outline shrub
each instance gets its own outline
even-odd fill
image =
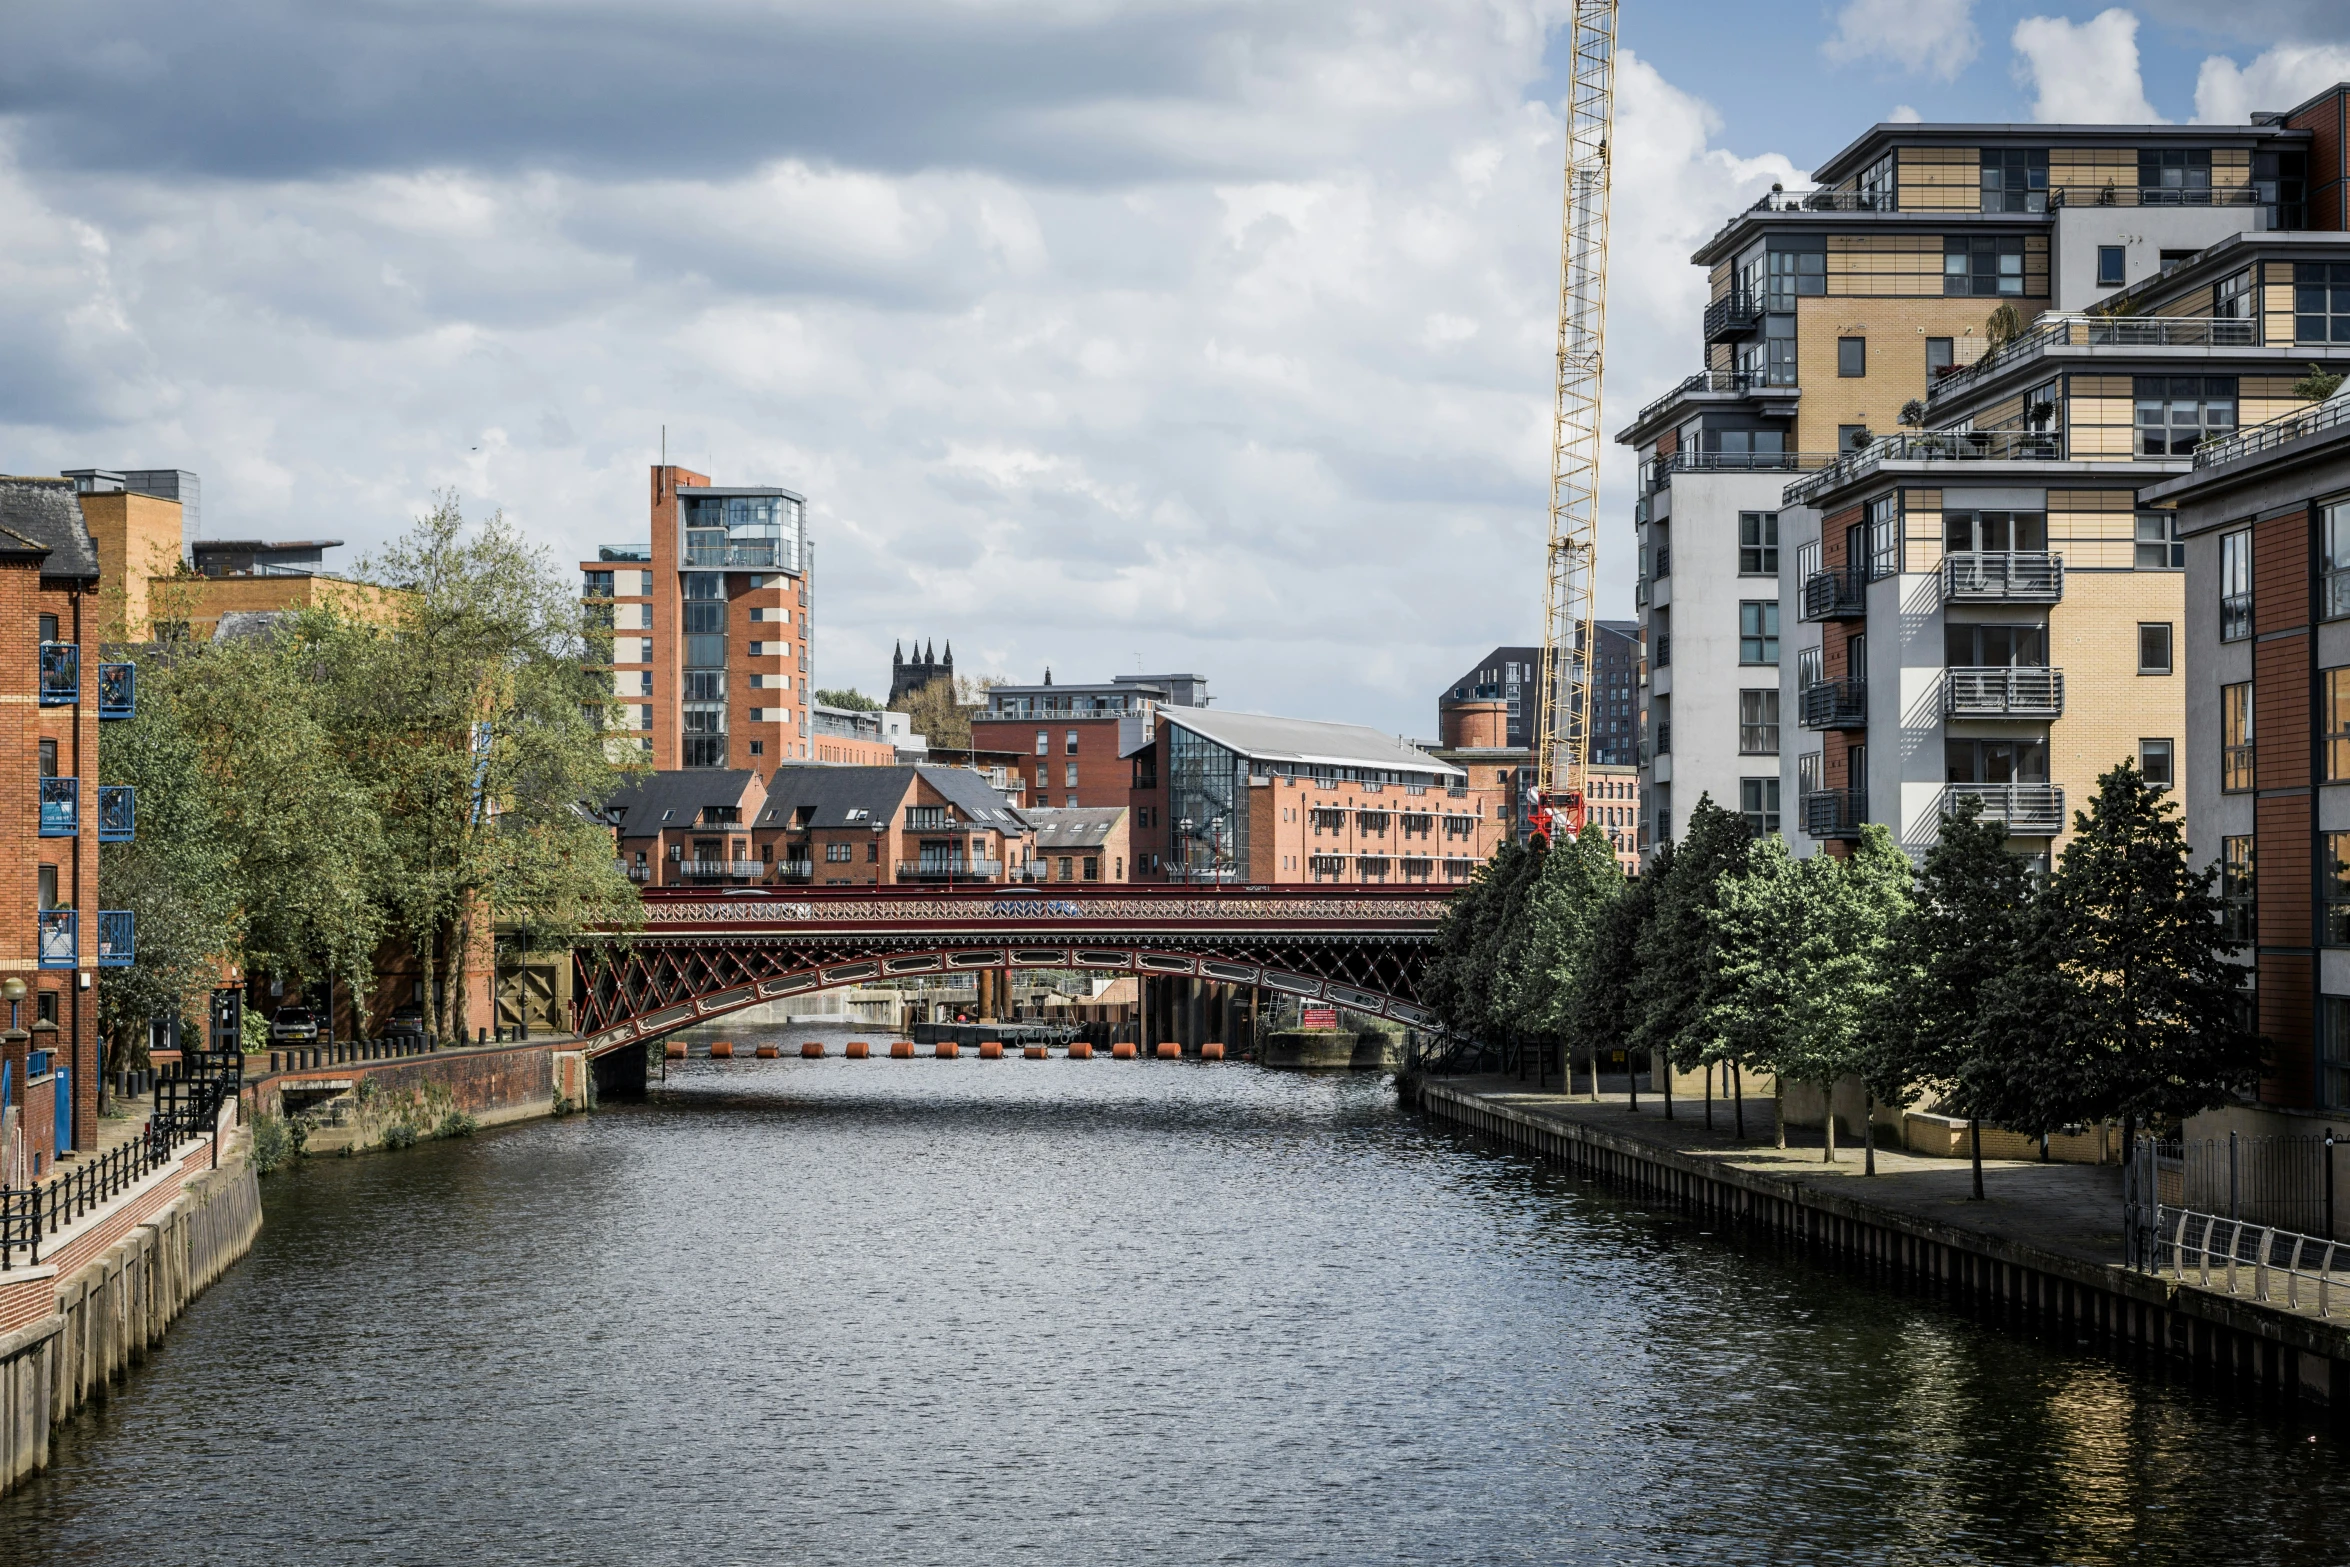
[[[298,1155],[299,1149],[296,1138],[282,1118],[265,1113],[256,1117],[252,1129],[251,1157],[257,1174],[268,1174]]]

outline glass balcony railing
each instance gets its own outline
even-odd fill
[[[39,701],[41,705],[69,705],[79,700],[79,647],[71,643],[43,642],[39,649]]]
[[[135,788],[125,785],[101,786],[98,790],[98,838],[101,843],[125,843],[134,841],[136,822]]]
[[[65,777],[45,777],[39,780],[40,806],[39,837],[73,837],[78,835],[79,825],[78,805],[78,779]]]
[[[2064,703],[2063,671],[2046,667],[1982,666],[1947,668],[1941,698],[1945,718],[2002,718],[2052,720],[2062,715]]]
[[[78,912],[68,909],[52,909],[37,912],[37,942],[38,966],[43,969],[73,969],[78,967]]]
[[[101,967],[129,967],[135,963],[135,914],[126,910],[100,910],[99,915],[97,964]]]
[[[136,665],[128,663],[102,663],[97,666],[98,714],[101,720],[129,719],[135,716]]]

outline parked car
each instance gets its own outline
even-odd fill
[[[269,1024],[269,1040],[272,1045],[304,1045],[317,1043],[320,1037],[320,1025],[316,1014],[306,1007],[280,1007]]]
[[[424,1020],[421,1006],[413,1003],[394,1008],[389,1017],[386,1030],[387,1036],[392,1037],[421,1036],[424,1031]]]

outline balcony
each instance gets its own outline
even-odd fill
[[[650,564],[653,559],[650,542],[600,546],[597,553],[598,560],[608,562],[634,562]]]
[[[1764,453],[1677,451],[1643,464],[1640,487],[1649,493],[1670,485],[1672,474],[1690,472],[1790,472],[1823,469],[1838,461],[1833,454],[1792,452]]]
[[[698,546],[685,548],[683,566],[695,569],[742,569],[763,571],[780,569],[783,563],[781,541],[770,540],[721,546]]]
[[[135,789],[126,785],[102,786],[98,790],[98,840],[101,844],[130,842],[135,840]]]
[[[1798,694],[1799,726],[1815,730],[1845,730],[1867,727],[1867,681],[1860,677],[1815,680]]]
[[[642,884],[650,882],[653,868],[649,863],[620,862],[619,867],[631,882]]]
[[[680,876],[689,879],[758,879],[765,874],[765,863],[757,860],[681,860],[673,862]]]
[[[1946,787],[1940,807],[1944,815],[1954,814],[1961,801],[1971,798],[1982,802],[1982,819],[2003,823],[2012,837],[2052,837],[2063,830],[2066,820],[2064,789],[2044,784],[1953,783]]]
[[[39,648],[39,704],[44,705],[69,705],[79,700],[79,646],[70,643],[42,642]]]
[[[2059,461],[2065,458],[2065,441],[2059,433],[2030,429],[1999,429],[1975,431],[1939,431],[1880,437],[1859,450],[1840,455],[1830,465],[1787,486],[1782,503],[1788,506],[1816,504],[1818,498],[1891,462],[1998,462]]]
[[[2063,671],[2044,667],[2010,666],[1963,667],[1947,668],[1942,694],[1942,712],[1946,718],[2054,720],[2062,714],[2064,699]]]
[[[813,881],[815,873],[814,863],[808,860],[788,861],[776,863],[773,880],[778,883],[808,883]]]
[[[2262,198],[2258,184],[2196,188],[2168,186],[2110,185],[2056,186],[2049,191],[2047,205],[2051,211],[2067,206],[2142,207],[2166,206],[2207,207],[2248,207],[2274,204]]]
[[[2350,399],[2336,399],[2277,417],[2222,439],[2207,441],[2195,450],[2193,464],[2197,471],[2258,453],[2350,421]]]
[[[1710,345],[1749,333],[1762,322],[1763,313],[1761,297],[1742,290],[1734,290],[1709,304],[1703,318],[1704,342]]]
[[[1942,603],[2019,603],[2056,604],[2063,598],[2063,557],[2046,551],[1978,552],[1946,553],[1939,571]]]
[[[895,862],[896,879],[901,882],[965,880],[974,881],[993,881],[1002,875],[1003,863],[996,859],[962,857],[938,858],[927,857],[914,862]]]
[[[40,779],[40,814],[39,837],[75,837],[78,833],[78,779],[67,777],[45,777]]]
[[[101,967],[131,967],[135,961],[135,914],[126,910],[100,910],[98,917],[98,942],[97,965]]]
[[[101,720],[129,719],[135,716],[136,665],[128,663],[100,663],[97,667],[98,715]]]
[[[1861,568],[1846,567],[1812,573],[1804,580],[1799,619],[1808,622],[1864,618],[1866,613],[1865,591],[1868,583],[1867,573]]]
[[[38,966],[43,969],[74,969],[78,967],[78,917],[75,910],[55,909],[37,912],[37,936]]]
[[[1859,788],[1817,790],[1804,793],[1800,799],[1804,830],[1811,837],[1821,840],[1856,840],[1868,819],[1867,790]]]
[[[2042,318],[2033,328],[1969,364],[1940,371],[1929,391],[1935,398],[1972,385],[2002,367],[2033,358],[2055,348],[2138,347],[2234,348],[2260,346],[2263,328],[2257,318],[2070,315]]]

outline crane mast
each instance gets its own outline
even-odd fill
[[[1575,10],[1563,208],[1545,608],[1535,762],[1537,790],[1532,836],[1541,843],[1582,830],[1591,717],[1590,664],[1595,654],[1593,608],[1609,213],[1613,85],[1618,0],[1578,0]]]

